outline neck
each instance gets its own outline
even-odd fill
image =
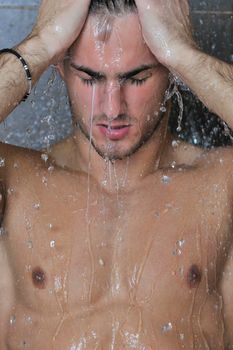
[[[148,142],[142,146],[139,150],[132,155],[121,160],[114,160],[112,161],[103,159],[95,150],[94,148],[81,132],[78,129],[73,136],[52,148],[50,154],[57,165],[63,167],[76,171],[81,171],[88,174],[98,183],[108,191],[111,192],[115,192],[119,190],[129,190],[135,187],[137,183],[150,174],[154,173],[159,168],[162,152],[163,154],[166,142],[168,117],[164,116],[156,131],[154,133]]]

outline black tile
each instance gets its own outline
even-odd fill
[[[194,35],[198,43],[202,49],[206,52],[229,62],[233,62],[233,14],[229,15],[219,14],[220,15],[212,14],[197,14],[193,13],[192,18],[194,31]]]
[[[233,1],[231,0],[190,0],[190,4],[193,11],[197,11],[195,10],[202,11],[208,11],[206,10],[213,11],[221,11],[219,12],[228,11],[232,11],[233,13]]]

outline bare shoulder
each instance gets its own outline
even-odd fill
[[[40,159],[41,152],[13,145],[7,144],[0,142],[0,178],[4,180],[9,176],[11,176],[11,174],[16,167],[17,169],[17,165],[22,164],[22,169],[28,165],[30,163],[34,162],[39,159]]]
[[[20,189],[22,183],[26,181],[29,185],[34,177],[35,172],[38,167],[43,165],[41,157],[41,152],[20,147],[12,145],[6,144],[0,142],[0,196],[4,199],[2,203],[0,203],[0,213],[2,216],[4,211],[5,205],[5,199],[10,188],[16,187]]]
[[[205,150],[195,161],[196,165],[202,168],[211,175],[214,171],[215,176],[219,179],[219,181],[223,180],[228,186],[228,190],[232,190],[233,194],[233,181],[232,183],[233,175],[233,147],[220,147],[215,149]]]
[[[215,170],[219,176],[227,177],[233,175],[233,147],[221,147],[208,149],[204,149],[184,142],[179,142],[179,146],[175,153],[176,160],[178,164],[185,164],[189,166],[193,166],[196,168],[202,169],[207,172],[211,172]]]

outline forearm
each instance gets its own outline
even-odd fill
[[[28,90],[28,83],[23,66],[19,59],[11,54],[5,53],[0,55],[0,102],[1,100],[0,109],[0,122],[2,122],[7,116],[20,102]],[[38,38],[31,38],[25,40],[14,49],[19,52],[28,64],[32,77],[32,84],[34,85],[44,71],[48,66],[50,62],[48,55],[40,44]]]
[[[208,55],[192,47],[190,50],[186,50],[185,54],[181,55],[181,60],[174,66],[171,65],[169,68],[175,75],[179,76],[182,81],[188,86],[209,109],[211,111],[219,116],[233,129],[233,66]]]
[[[146,0],[135,0],[138,8],[144,38],[148,46],[156,58],[173,73],[181,78],[208,108],[222,118],[233,130],[233,66],[207,55],[197,49],[193,39],[191,25],[189,15],[190,12],[188,0]]]

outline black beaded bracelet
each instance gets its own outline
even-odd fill
[[[27,99],[31,92],[32,88],[32,77],[28,65],[24,59],[18,52],[13,49],[7,48],[0,50],[0,55],[4,53],[9,53],[14,55],[19,59],[22,64],[25,71],[27,80],[29,85],[28,90],[24,97],[23,97],[22,101],[25,101]]]

